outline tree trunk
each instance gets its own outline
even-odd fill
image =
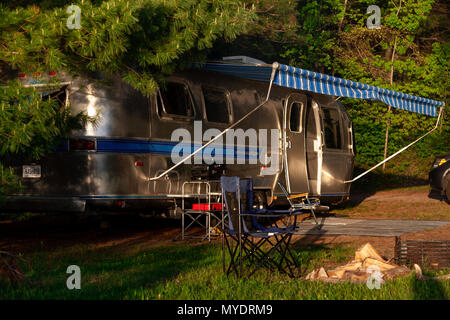
[[[388,117],[386,131],[385,137],[384,158],[385,160],[387,157],[387,152],[388,144],[389,130],[391,122],[391,106],[389,106],[388,109]],[[395,56],[397,41],[397,36],[395,36],[395,38],[392,53],[391,61],[390,80],[391,89],[392,89],[393,81],[394,66]],[[382,171],[385,172],[385,170],[386,162],[384,162],[382,167]]]
[[[345,0],[344,4],[343,13],[342,17],[339,23],[338,30],[340,32],[341,32],[342,26],[344,20],[347,4],[348,0]]]
[[[387,157],[388,140],[389,134],[389,130],[391,122],[391,106],[389,106],[388,111],[388,118],[385,137],[384,159],[384,161]],[[390,80],[391,89],[392,89],[393,81],[394,66],[395,56],[397,41],[397,36],[396,34],[392,51],[391,61]],[[402,0],[400,0],[398,10],[397,8],[396,16],[398,16],[402,6]],[[385,172],[386,162],[384,162],[382,167],[382,171]]]

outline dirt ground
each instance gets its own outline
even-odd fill
[[[146,218],[136,215],[115,215],[98,217],[50,216],[45,217],[37,216],[31,218],[26,221],[16,222],[6,221],[0,222],[0,249],[21,253],[72,247],[82,245],[99,248],[113,248],[130,252],[143,250],[156,246],[169,246],[181,243],[173,240],[181,230],[181,221],[177,220]],[[351,199],[350,205],[346,208],[333,210],[330,214],[338,216],[361,218],[407,219],[450,220],[450,205],[437,199],[429,198],[425,187],[420,189],[384,191]],[[352,236],[342,235],[299,235],[292,239],[300,244],[335,245],[344,245],[356,249],[368,241],[387,259],[393,258],[395,237]],[[450,225],[430,230],[402,235],[400,239],[441,240],[450,240]],[[192,243],[199,243],[199,240],[187,240]],[[214,242],[220,241],[220,237],[212,240]]]
[[[363,236],[347,236],[349,235],[323,236],[318,237],[316,236],[307,235],[305,236],[299,236],[293,240],[303,244],[330,245],[343,245],[348,246],[356,250],[361,246],[368,242],[372,244],[386,259],[392,259],[394,255],[395,237],[385,237]],[[445,226],[429,230],[420,232],[404,234],[399,239],[404,240],[450,240],[450,225]]]
[[[381,191],[369,194],[361,194],[355,193],[350,196],[350,200],[341,207],[333,210],[336,216],[345,216],[355,218],[401,219],[428,220],[450,220],[450,204],[445,201],[440,195],[430,191],[428,186],[415,187]]]
[[[351,218],[366,219],[402,219],[425,220],[450,220],[450,205],[437,194],[430,191],[428,186],[417,187],[380,191],[370,194],[352,194],[349,201],[345,205],[345,207],[333,209],[330,214],[336,214],[336,217],[343,216]],[[352,236],[340,235],[338,236],[324,236],[317,238],[313,236],[305,236],[298,239],[303,243],[326,244],[342,244],[350,246],[356,249],[368,241],[383,255],[389,259],[394,258],[394,253],[395,237],[384,237]],[[400,240],[450,240],[450,225],[446,225],[435,229],[412,233],[408,233],[400,236]]]
[[[180,244],[182,240],[176,241],[172,240],[180,233],[180,225],[175,221],[168,222],[152,219],[138,225],[125,227],[113,223],[108,229],[101,229],[94,223],[88,228],[79,225],[80,229],[66,232],[59,230],[35,230],[8,236],[4,233],[0,237],[0,248],[18,253],[52,250],[58,248],[68,248],[83,245],[98,248],[113,248],[119,251],[136,252],[157,246],[168,246]],[[293,237],[293,242],[304,245],[344,245],[356,249],[368,242],[372,244],[386,259],[393,259],[394,253],[395,237],[354,236],[342,235],[324,235],[318,236],[308,235]],[[450,224],[436,229],[402,235],[400,239],[433,240],[450,240]],[[144,230],[147,223],[165,223],[164,227],[157,229]],[[212,238],[212,242],[221,242],[220,237]],[[192,239],[187,241],[194,244],[200,241]],[[199,227],[192,230],[199,232]]]

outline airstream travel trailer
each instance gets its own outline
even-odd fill
[[[147,99],[118,78],[112,78],[107,85],[90,78],[72,79],[66,88],[67,99],[74,113],[82,111],[97,118],[97,124],[88,124],[81,130],[73,133],[66,143],[54,152],[33,163],[12,163],[19,174],[25,188],[21,193],[8,197],[5,208],[20,209],[84,211],[95,208],[132,210],[136,209],[159,210],[176,206],[186,190],[182,190],[184,182],[201,180],[210,182],[212,190],[218,192],[220,188],[218,181],[221,175],[233,175],[253,178],[256,201],[267,206],[283,203],[281,185],[292,195],[306,192],[325,205],[336,204],[346,199],[349,193],[353,167],[354,147],[352,124],[344,108],[335,96],[351,96],[350,91],[342,93],[344,86],[330,86],[318,78],[302,77],[297,71],[302,70],[278,64],[225,62],[211,63],[172,75],[157,94]],[[363,87],[355,87],[356,98],[376,98],[365,92]],[[219,154],[228,161],[210,161]],[[174,149],[184,152],[174,161]],[[184,135],[189,135],[192,141],[179,140]],[[222,146],[211,149],[220,139]],[[426,112],[432,113],[434,109],[428,108]]]

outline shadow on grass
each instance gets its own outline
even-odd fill
[[[414,282],[412,283],[413,292],[413,300],[430,300],[434,299],[441,300],[446,300],[450,299],[449,293],[444,287],[441,281],[431,279],[423,280],[414,279],[410,281]]]
[[[180,222],[166,219],[146,218],[130,215],[120,215],[107,218],[108,229],[99,228],[105,217],[86,217],[81,220],[73,216],[55,216],[38,218],[40,224],[33,221],[17,221],[0,227],[5,233],[0,233],[0,246],[16,253],[22,252],[22,256],[28,261],[29,266],[24,265],[23,270],[31,282],[24,282],[18,285],[7,284],[0,273],[0,299],[121,299],[134,290],[149,291],[154,287],[175,278],[179,275],[210,266],[220,254],[220,248],[214,245],[206,245],[195,243],[183,243],[173,246],[171,240],[179,231]],[[67,290],[66,281],[69,276],[66,272],[69,265],[78,265],[81,270],[81,290]]]
[[[215,263],[220,251],[218,246],[198,245],[177,245],[179,246],[161,247],[153,248],[130,255],[115,252],[112,248],[91,251],[87,249],[60,255],[52,256],[52,253],[39,254],[31,258],[31,268],[24,267],[31,283],[24,282],[19,285],[12,285],[0,279],[0,299],[125,299],[136,291],[143,291],[151,292],[154,287],[171,280],[182,274],[191,272],[197,269],[203,269]],[[65,273],[69,265],[78,265],[81,270],[81,290],[68,290],[66,286],[67,279],[70,275]],[[159,298],[151,296],[150,298]]]
[[[157,240],[167,240],[173,238],[180,229],[180,222],[171,219],[155,218],[143,218],[134,214],[122,214],[115,216],[79,216],[66,214],[64,215],[39,215],[25,221],[13,221],[0,223],[0,248],[18,252],[27,252],[39,250],[47,250],[58,247],[70,247],[85,244],[95,245],[107,242],[124,243],[131,245]]]
[[[353,251],[352,249],[341,246],[333,247],[325,245],[318,245],[299,243],[298,241],[291,245],[292,251],[296,254],[298,262],[300,266],[300,270],[301,276],[305,276],[309,272],[315,269],[332,264],[338,264],[346,262],[351,258]]]

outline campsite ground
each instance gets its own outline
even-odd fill
[[[340,283],[336,284],[290,280],[284,276],[261,271],[253,278],[239,281],[223,276],[222,269],[220,240],[214,240],[210,243],[194,241],[172,241],[180,230],[179,221],[143,218],[138,216],[109,216],[107,228],[100,228],[101,217],[81,218],[62,216],[41,216],[25,215],[19,219],[0,222],[0,249],[15,253],[27,261],[19,263],[28,280],[15,284],[5,282],[5,273],[0,272],[0,299],[30,298],[93,299],[411,299],[450,298],[450,280],[436,281],[418,281],[412,275],[400,279],[387,281],[380,290],[369,290],[365,284]],[[428,195],[428,187],[424,186],[354,195],[345,208],[339,208],[332,211],[335,216],[375,219],[397,219],[450,220],[450,205]],[[328,268],[343,264],[353,259],[354,250],[369,241],[387,260],[393,257],[394,237],[377,237],[338,235],[332,236],[296,236],[295,250],[303,266],[303,274],[321,266]],[[436,229],[403,235],[402,239],[450,240],[450,224]],[[82,290],[67,290],[65,283],[67,278],[66,269],[71,264],[80,265],[82,272]]]
[[[355,218],[403,219],[426,220],[450,220],[450,205],[435,192],[430,192],[429,186],[419,186],[361,193],[356,192],[352,193],[349,201],[342,206],[342,209],[338,208],[333,210],[337,216],[347,216]]]

